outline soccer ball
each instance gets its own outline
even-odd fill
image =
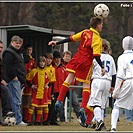
[[[95,16],[99,16],[105,18],[109,15],[109,9],[107,5],[105,4],[99,4],[95,6],[94,10],[94,14]]]
[[[6,117],[4,120],[5,123],[9,126],[11,126],[16,125],[16,121],[15,117]]]

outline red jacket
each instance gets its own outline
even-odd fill
[[[53,65],[53,66],[55,69],[56,82],[54,84],[54,93],[57,92],[59,92],[61,87],[61,86],[65,80],[66,78],[66,70],[64,65],[62,64],[58,65],[60,66]]]

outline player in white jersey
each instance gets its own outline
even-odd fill
[[[129,110],[133,109],[133,38],[130,36],[126,36],[122,41],[122,46],[124,50],[123,54],[118,57],[117,65],[118,65],[117,75],[115,87],[112,95],[115,100],[116,98],[112,112],[111,119],[111,131],[115,131],[116,130],[118,115],[119,117],[119,108],[129,109]]]
[[[98,64],[95,60],[94,58],[93,62],[94,64],[92,77],[91,90],[91,95],[87,105],[88,108],[93,107],[94,111],[94,117],[97,123],[96,126],[95,130],[97,131],[102,130],[102,129],[104,126],[104,111],[106,104],[106,103],[108,99],[110,89],[115,86],[116,72],[116,68],[114,60],[112,56],[108,54],[109,48],[110,48],[110,44],[107,40],[103,39],[102,44],[102,49],[101,60],[105,70],[106,70],[105,74],[106,75],[102,76],[101,71],[101,69]]]

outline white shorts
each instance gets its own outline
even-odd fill
[[[103,110],[105,107],[108,99],[109,93],[109,92],[111,85],[111,81],[106,79],[93,79],[91,86],[91,95],[89,100],[87,104],[87,105],[91,107],[96,106],[100,106]]]

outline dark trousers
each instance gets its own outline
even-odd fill
[[[10,111],[12,111],[11,106],[10,99],[11,101],[10,96],[10,95],[8,91],[8,87],[4,85],[0,84],[0,91],[1,99],[2,109],[2,113],[3,117]]]
[[[54,100],[51,101],[51,105],[49,107],[49,112],[47,121],[49,122],[53,122],[57,120],[57,112],[55,110],[55,104],[57,100],[59,93],[54,93]]]

